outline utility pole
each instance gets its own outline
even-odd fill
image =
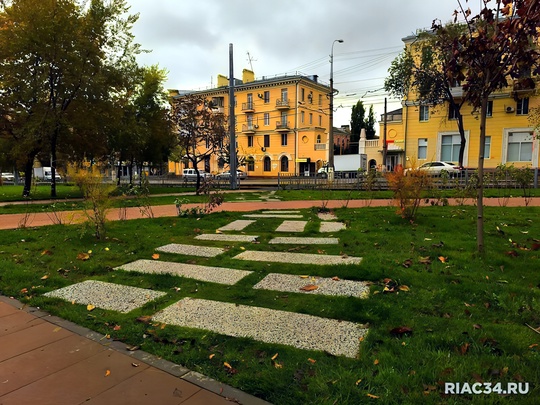
[[[235,120],[235,102],[234,89],[235,85],[234,80],[233,53],[233,45],[232,42],[229,46],[229,120],[230,142],[230,148],[229,152],[230,156],[229,168],[230,178],[230,185],[231,189],[237,189],[237,157],[236,153]]]
[[[330,84],[329,107],[329,142],[328,161],[327,165],[329,169],[328,170],[328,179],[333,181],[334,171],[334,147],[333,124],[333,107],[334,109],[333,102],[334,93],[333,80],[333,50],[335,42],[342,43],[344,42],[341,38],[333,41],[331,49],[330,60]]]
[[[384,171],[386,171],[387,148],[387,99],[385,96],[384,103],[384,116],[383,137],[383,163]]]

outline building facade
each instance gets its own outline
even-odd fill
[[[368,156],[368,161],[375,162],[377,167],[392,170],[399,165],[406,167],[416,167],[426,162],[435,161],[459,162],[460,138],[455,113],[447,102],[440,105],[422,105],[415,100],[415,93],[409,93],[403,101],[401,109],[382,115],[380,123],[380,139],[375,143],[364,143],[364,151]],[[539,141],[529,117],[533,108],[540,108],[540,98],[533,87],[512,82],[508,87],[492,95],[489,100],[486,127],[485,156],[484,167],[492,170],[501,164],[511,164],[517,167],[526,167],[537,168],[539,161]],[[463,161],[464,168],[478,168],[480,126],[479,113],[473,111],[472,107],[465,103],[461,108],[464,124],[466,143]],[[450,89],[454,98],[460,100],[463,90],[459,85]],[[407,46],[416,40],[416,35],[402,39]],[[383,162],[383,147],[385,139],[387,144],[386,162]]]
[[[319,82],[317,76],[307,76],[297,75],[256,79],[252,71],[244,69],[241,81],[237,80],[235,86],[235,132],[240,169],[248,172],[248,176],[276,177],[279,173],[288,174],[315,172],[327,162],[329,147],[328,137],[329,87]],[[229,115],[229,80],[219,74],[216,88],[189,93],[205,96],[218,112]],[[213,156],[201,168],[214,174],[229,169],[223,166],[218,156]],[[180,174],[185,167],[183,163],[169,162],[169,172]],[[175,98],[184,96],[179,94]]]

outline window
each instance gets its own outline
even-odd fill
[[[319,106],[322,106],[323,101],[323,97],[322,94],[319,94]]]
[[[252,93],[248,93],[247,96],[247,101],[246,108],[249,109],[253,109],[253,95]]]
[[[264,113],[264,124],[265,126],[269,126],[270,124],[270,114],[268,113]]]
[[[448,118],[451,120],[458,119],[458,109],[457,109],[451,104],[449,104],[449,111]]]
[[[289,159],[285,156],[283,156],[280,160],[280,168],[281,172],[288,172],[289,170]]]
[[[305,90],[306,89],[302,88],[300,90],[300,101],[304,101],[305,97]]]
[[[461,142],[459,133],[455,135],[443,135],[441,138],[441,160],[448,162],[454,162],[459,160],[459,156],[460,146]]]
[[[248,135],[247,139],[248,143],[248,147],[253,147],[254,145],[254,139],[253,135]]]
[[[281,90],[281,98],[283,102],[287,101],[288,99],[288,89],[286,88],[282,89]]]
[[[528,132],[516,132],[508,134],[507,161],[512,162],[532,162],[532,157],[533,135]]]
[[[484,152],[484,158],[488,159],[492,156],[490,155],[491,143],[491,136],[487,136],[485,137]]]
[[[319,115],[319,126],[322,127],[322,116]]]
[[[270,91],[265,91],[264,94],[264,103],[267,104],[270,102]]]
[[[266,134],[265,136],[264,134],[264,147],[270,147],[270,135]]]
[[[517,105],[516,112],[518,115],[525,115],[529,113],[529,98],[527,97],[523,97],[525,98],[521,98],[517,101]]]
[[[247,170],[250,171],[254,171],[255,169],[255,161],[253,157],[251,155],[247,160]]]
[[[429,117],[429,106],[422,105],[420,106],[419,115],[419,120],[422,122],[428,121]]]
[[[270,157],[266,156],[263,161],[263,170],[266,172],[270,172],[271,170],[271,161]]]
[[[285,133],[281,135],[281,146],[287,146],[288,139],[288,135]]]
[[[427,148],[428,142],[427,138],[422,138],[418,140],[418,159],[426,159],[427,155]]]
[[[287,120],[288,116],[287,112],[283,111],[281,114],[281,125],[284,127],[288,126],[287,125]]]
[[[305,120],[305,112],[303,111],[301,111],[301,116],[300,120],[301,118],[301,123],[303,124]]]
[[[316,138],[316,143],[319,144],[321,143],[321,136],[319,133]]]
[[[312,125],[313,123],[313,114],[311,113],[309,113],[309,124]]]
[[[488,117],[492,117],[493,115],[493,101],[491,100],[489,100],[487,106],[487,112],[486,116]]]

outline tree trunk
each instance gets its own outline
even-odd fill
[[[57,144],[58,132],[57,128],[51,139],[51,198],[57,198],[56,181],[56,174],[57,156],[56,152]]]
[[[460,111],[458,111],[457,117],[457,121],[458,129],[460,136],[460,140],[459,161],[459,165],[462,169],[464,166],[463,162],[464,158],[464,154],[466,145],[465,130],[464,131],[463,117]]]
[[[488,100],[488,96],[483,96],[481,104],[480,123],[480,130],[478,170],[477,208],[477,247],[478,253],[483,254],[484,252],[484,216],[483,209],[484,173],[484,158],[485,148],[486,126],[486,121]]]
[[[24,168],[24,172],[25,174],[23,190],[22,196],[25,197],[29,197],[30,195],[32,183],[33,170],[34,160],[37,153],[36,153],[31,152],[27,157]]]

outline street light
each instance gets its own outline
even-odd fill
[[[333,41],[331,49],[330,60],[330,85],[329,108],[329,146],[328,161],[328,165],[331,169],[328,174],[333,178],[334,158],[334,147],[333,124],[333,99],[334,95],[333,80],[333,49],[336,42],[342,43],[344,42],[341,38]]]

